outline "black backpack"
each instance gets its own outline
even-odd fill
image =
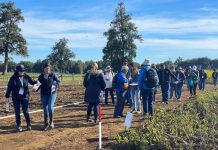
[[[117,78],[117,74],[113,77],[112,84],[112,89],[116,89],[118,84]]]
[[[153,88],[157,86],[158,82],[158,81],[155,74],[156,74],[154,69],[148,69],[145,74],[144,77],[144,81],[147,87],[149,88]]]

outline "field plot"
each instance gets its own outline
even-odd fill
[[[43,127],[43,113],[41,112],[31,114],[32,122],[32,131],[24,131],[20,133],[16,133],[15,126],[15,121],[14,117],[9,118],[0,120],[0,149],[6,150],[15,148],[24,150],[27,149],[82,149],[96,149],[98,146],[98,142],[88,142],[89,139],[96,138],[98,137],[98,124],[90,123],[86,123],[85,114],[86,116],[86,105],[83,101],[83,94],[84,90],[81,84],[74,85],[62,85],[58,93],[58,98],[56,102],[56,106],[64,105],[68,104],[72,104],[71,106],[60,108],[55,110],[55,129],[47,131],[42,131]],[[103,147],[106,149],[111,149],[110,145],[114,142],[114,135],[121,132],[125,130],[123,123],[124,123],[124,118],[114,119],[113,116],[114,106],[110,103],[106,106],[103,105],[103,135],[110,139],[104,142]],[[160,99],[160,94],[158,91],[158,100],[154,108],[174,108],[183,103],[190,100],[186,98],[190,95],[189,94],[185,87],[183,96],[181,101],[171,100],[169,104],[165,105],[161,104]],[[39,99],[39,93],[31,93],[30,106],[30,111],[41,109],[41,105]],[[137,129],[141,124],[140,119],[143,115],[134,115],[133,124],[132,128]],[[3,94],[4,88],[1,88],[1,104],[0,108],[4,107],[2,102],[3,98]],[[125,113],[132,110],[126,106],[125,109]],[[2,110],[0,115],[1,117],[6,115]],[[207,90],[211,91],[213,86],[209,86]],[[76,102],[82,102],[78,105],[72,103]],[[23,127],[25,130],[25,122],[23,119]],[[12,112],[7,115],[14,114]]]

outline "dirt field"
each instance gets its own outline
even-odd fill
[[[32,131],[24,131],[16,134],[15,125],[15,121],[14,117],[9,118],[5,119],[0,119],[0,149],[3,150],[17,149],[21,150],[32,149],[38,149],[42,150],[46,149],[83,149],[85,150],[90,149],[90,150],[98,148],[98,141],[91,142],[88,140],[98,137],[98,124],[92,123],[86,123],[85,115],[86,113],[86,105],[83,101],[83,89],[82,85],[66,85],[61,87],[58,93],[58,97],[56,102],[56,106],[64,105],[69,104],[73,105],[61,108],[55,110],[55,129],[47,131],[42,131],[43,127],[43,116],[42,112],[35,113],[31,114],[32,124]],[[110,149],[110,143],[114,142],[113,139],[114,135],[125,130],[124,125],[124,118],[114,119],[113,117],[114,105],[110,104],[106,106],[103,105],[103,136],[107,137],[110,139],[103,142],[103,147],[106,149]],[[181,101],[171,100],[168,105],[161,104],[160,99],[160,92],[158,95],[157,102],[154,107],[157,108],[163,107],[170,108],[174,108],[188,100],[189,94],[185,87]],[[39,93],[31,93],[30,104],[30,111],[41,109],[41,105],[39,99]],[[13,114],[13,112],[7,114],[3,112],[4,108],[3,101],[4,89],[3,86],[0,90],[0,101],[1,99],[0,108],[3,109],[0,113],[0,117]],[[136,128],[140,126],[141,122],[139,121],[142,116],[137,114],[138,115],[134,115],[134,119],[132,128]],[[125,108],[125,112],[132,111],[127,105]],[[23,129],[25,129],[25,120],[22,120],[23,124]],[[210,85],[206,90],[211,90],[213,89]],[[82,102],[82,104],[72,104],[76,102]]]

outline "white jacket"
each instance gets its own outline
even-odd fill
[[[104,80],[106,84],[106,87],[104,88],[112,88],[112,84],[113,76],[112,72],[105,72],[104,75]]]

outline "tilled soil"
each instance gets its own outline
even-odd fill
[[[87,123],[85,118],[86,114],[86,110],[87,104],[83,103],[78,105],[72,103],[77,102],[83,102],[83,89],[82,85],[66,85],[61,87],[58,93],[58,97],[56,102],[56,106],[68,104],[72,104],[73,105],[61,108],[55,110],[55,119],[54,117],[55,128],[51,130],[47,131],[43,131],[43,113],[41,112],[31,114],[32,126],[32,131],[26,131],[25,121],[26,120],[22,119],[24,132],[16,133],[15,126],[15,121],[14,117],[9,118],[5,119],[0,119],[0,149],[3,150],[17,149],[21,150],[34,149],[38,149],[42,150],[46,149],[67,149],[65,150],[73,149],[78,150],[82,149],[87,150],[98,149],[98,144],[97,140],[98,134],[98,124],[92,123]],[[103,105],[103,116],[102,127],[103,137],[107,137],[109,139],[103,142],[103,147],[106,149],[110,149],[110,143],[113,143],[114,135],[125,130],[124,123],[124,118],[114,119],[113,117],[114,105],[109,103],[109,105]],[[154,108],[175,108],[179,105],[189,100],[188,98],[189,94],[185,87],[181,101],[174,100],[170,100],[169,105],[161,104],[161,97],[160,92],[158,92],[157,99]],[[30,111],[36,110],[41,108],[39,97],[39,93],[31,93],[30,107]],[[131,128],[138,128],[142,122],[139,121],[143,114],[134,114],[133,124]],[[0,89],[1,101],[3,98],[3,89]],[[129,112],[132,110],[126,106],[124,112]],[[5,114],[2,109],[1,116],[5,116],[10,114]],[[213,89],[210,85],[207,90],[211,91]],[[1,103],[1,109],[4,103]],[[89,142],[90,139],[93,142]]]

